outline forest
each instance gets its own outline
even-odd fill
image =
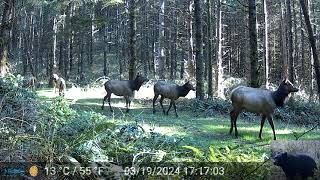
[[[320,52],[320,0],[108,0],[1,0],[0,5],[0,178],[45,179],[159,179],[266,179],[320,177],[320,62],[318,56]]]

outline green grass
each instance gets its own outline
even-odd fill
[[[145,128],[153,129],[155,131],[168,136],[173,136],[181,141],[181,146],[186,145],[193,146],[201,149],[207,151],[210,145],[216,148],[222,148],[226,146],[235,147],[240,144],[241,144],[249,148],[254,147],[258,147],[259,154],[268,153],[269,151],[269,146],[273,138],[272,131],[267,121],[264,126],[261,141],[258,137],[260,126],[260,117],[255,117],[254,120],[249,120],[240,116],[237,122],[239,136],[237,139],[234,135],[234,132],[229,136],[230,120],[228,115],[218,115],[211,117],[204,117],[206,116],[197,113],[197,117],[193,111],[180,111],[180,107],[184,104],[178,102],[177,107],[179,118],[175,117],[173,107],[168,116],[163,114],[159,103],[157,103],[156,110],[157,110],[156,114],[152,114],[152,103],[138,103],[142,100],[134,100],[129,113],[125,113],[125,104],[123,98],[114,98],[110,101],[115,113],[110,112],[107,101],[104,110],[101,109],[102,100],[103,96],[101,99],[91,98],[93,99],[79,99],[72,103],[72,107],[82,111],[94,111],[102,114],[119,124],[132,123],[138,123]],[[302,133],[311,127],[300,127],[302,126],[282,122],[274,120],[276,131],[277,140],[294,140],[293,132]],[[301,140],[313,140],[320,139],[320,130],[316,129],[302,137]],[[46,94],[53,89],[46,89],[38,91],[38,94],[42,99],[47,101],[51,99],[46,96]],[[166,103],[164,108],[168,108],[168,103]]]

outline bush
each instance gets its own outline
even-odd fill
[[[15,137],[20,137],[26,134],[32,134],[34,133],[38,118],[38,114],[37,110],[39,102],[35,93],[29,91],[21,87],[23,82],[23,76],[14,76],[8,73],[8,75],[0,79],[0,109],[1,107],[0,116],[0,120],[2,125],[0,129],[0,140],[1,144],[0,151],[0,159],[3,161],[19,161],[25,158],[20,154],[28,153],[26,149],[22,148],[23,145],[16,144],[17,138]]]

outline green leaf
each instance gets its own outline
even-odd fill
[[[197,157],[201,157],[201,159],[204,155],[203,152],[199,149],[192,146],[182,146],[182,148],[188,149],[192,151],[193,151],[193,152]]]

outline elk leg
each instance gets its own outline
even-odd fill
[[[262,130],[263,128],[266,117],[265,115],[262,115],[261,123],[260,126],[259,139],[261,139]]]
[[[130,97],[129,98],[129,103],[128,101],[129,105],[129,108],[131,108],[131,101],[132,101]]]
[[[155,95],[153,99],[153,114],[155,114],[155,103],[159,95],[160,94],[155,94]]]
[[[126,111],[128,114],[129,110],[129,97],[125,96],[126,104],[126,109],[127,107]]]
[[[104,97],[101,108],[103,111],[104,107],[104,104],[107,98],[108,98],[108,94]]]
[[[235,111],[234,113],[233,120],[235,131],[235,136],[238,137],[237,125],[236,124],[237,119],[240,112],[241,111]]]
[[[162,108],[164,114],[165,114],[165,110],[163,106],[163,104],[164,96],[161,95],[160,102],[160,104]]]
[[[174,100],[173,102],[173,106],[175,111],[176,117],[178,117],[176,105]]]
[[[108,93],[107,95],[109,106],[111,112],[113,112],[113,110],[111,106],[111,93]]]
[[[173,99],[172,101],[171,99],[169,107],[166,113],[168,115],[170,109],[171,109],[173,103]]]
[[[230,118],[231,126],[230,127],[229,134],[231,134],[233,130],[233,117],[234,111],[233,109],[230,113]]]
[[[273,121],[271,116],[269,115],[268,117],[268,121],[273,131],[274,140],[276,140],[276,138],[274,126]]]

